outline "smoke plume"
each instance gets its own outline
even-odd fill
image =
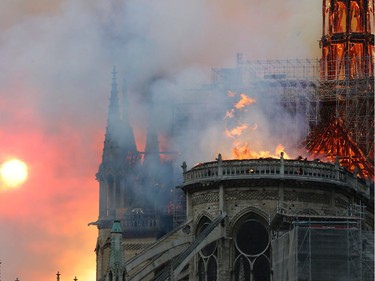
[[[190,167],[197,162],[212,161],[219,152],[225,154],[225,114],[237,101],[238,95],[231,99],[225,95],[206,92],[211,102],[203,106],[201,86],[210,82],[211,67],[234,66],[236,53],[243,53],[248,60],[260,59],[315,58],[319,56],[318,42],[321,28],[321,1],[299,0],[277,1],[233,0],[186,1],[176,0],[122,0],[100,1],[69,0],[49,1],[6,0],[0,2],[0,95],[0,131],[1,161],[11,155],[23,158],[30,168],[30,179],[20,190],[0,193],[1,212],[0,217],[0,258],[2,262],[2,279],[7,280],[52,280],[59,269],[63,281],[77,276],[79,280],[93,280],[95,273],[95,231],[85,226],[97,216],[98,188],[94,176],[100,163],[108,106],[112,67],[116,65],[120,85],[126,87],[129,100],[130,115],[129,120],[135,131],[138,150],[144,150],[147,128],[151,125],[158,130],[161,150],[173,150],[179,152],[177,162],[187,161]],[[293,131],[289,117],[272,104],[268,96],[260,96],[256,93],[245,93],[257,100],[238,119],[256,125],[267,139],[276,138],[269,133],[282,127]],[[183,103],[196,103],[196,111],[209,113],[205,119],[189,116],[180,127],[174,118],[176,110]],[[255,145],[262,140],[248,131]],[[275,143],[271,142],[268,147],[258,148],[273,150]],[[269,121],[269,115],[277,108],[277,114]],[[273,120],[280,120],[271,126]]]

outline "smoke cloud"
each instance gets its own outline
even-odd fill
[[[321,32],[321,2],[306,0],[270,1],[240,0],[230,1],[220,0],[198,1],[164,0],[160,1],[134,0],[91,1],[75,0],[48,1],[6,0],[0,2],[0,96],[0,147],[0,162],[11,156],[21,158],[29,165],[30,176],[27,182],[17,190],[0,192],[0,245],[1,275],[4,280],[51,280],[59,270],[63,281],[77,276],[79,280],[93,280],[95,272],[95,258],[94,253],[96,230],[85,226],[97,217],[98,185],[94,177],[100,162],[108,107],[112,66],[117,67],[120,86],[126,87],[130,106],[130,123],[134,127],[138,149],[144,150],[146,132],[150,122],[159,132],[160,148],[179,151],[177,162],[187,161],[190,167],[197,162],[212,161],[219,152],[228,155],[224,148],[229,145],[225,135],[225,113],[238,101],[239,93],[233,98],[197,89],[210,82],[211,67],[234,66],[236,53],[243,53],[248,60],[262,59],[315,58],[319,56],[318,40]],[[256,104],[250,106],[238,118],[251,124],[256,123],[265,138],[271,139],[270,131],[283,127],[287,130],[293,130],[289,117],[280,112],[269,121],[270,115],[276,107],[268,98],[254,93],[246,93],[256,99]],[[200,102],[205,92],[211,101],[209,105],[196,104],[196,112],[208,112],[206,120],[191,115],[183,122],[190,127],[177,127],[174,113],[181,104]],[[266,147],[260,147],[261,138],[249,131],[249,138],[261,149],[273,150],[276,140]],[[281,120],[271,127],[272,120]],[[169,138],[179,130],[175,138]]]

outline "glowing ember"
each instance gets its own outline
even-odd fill
[[[236,136],[240,136],[243,132],[245,130],[249,127],[247,126],[249,125],[243,124],[231,130],[226,129],[225,132],[226,136],[232,138],[234,138]]]
[[[240,100],[236,105],[235,103],[235,108],[240,110],[241,109],[245,108],[244,107],[255,103],[255,99],[247,96],[246,94],[242,93],[240,94],[241,98]]]

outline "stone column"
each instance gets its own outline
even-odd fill
[[[99,186],[99,218],[105,218],[107,215],[107,187],[105,181],[101,180],[100,179]]]
[[[226,238],[218,240],[219,246],[218,268],[218,281],[225,281],[230,280],[230,272],[231,264],[232,264],[230,260],[231,255],[230,254],[230,240]]]

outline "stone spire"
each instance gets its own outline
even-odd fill
[[[123,177],[124,157],[121,145],[121,140],[122,130],[121,125],[120,107],[117,84],[117,74],[115,66],[112,72],[112,80],[108,114],[107,124],[102,157],[102,162],[99,167],[96,177],[100,184],[99,199],[99,219],[114,217],[116,208],[121,207],[122,190],[120,177]]]
[[[112,76],[111,93],[110,97],[108,115],[106,131],[104,144],[103,155],[103,163],[113,158],[116,154],[115,150],[119,148],[118,139],[120,133],[120,125],[121,121],[120,112],[120,106],[119,102],[117,85],[116,76],[117,72],[115,67],[113,67]]]
[[[134,168],[141,157],[136,147],[133,130],[129,123],[128,101],[125,86],[123,86],[122,105],[120,102],[117,81],[117,73],[115,68],[113,68],[111,90],[107,123],[102,159],[96,178],[99,182],[100,187],[99,202],[99,219],[114,219],[122,214],[126,207],[125,205],[127,198],[131,201],[131,190],[135,184],[134,180],[136,176]]]

